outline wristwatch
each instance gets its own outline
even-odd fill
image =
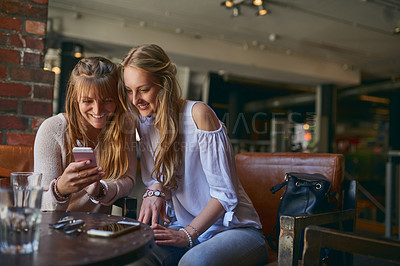
[[[149,197],[155,196],[156,197],[160,197],[164,199],[165,199],[165,193],[159,190],[152,190],[147,188],[146,191],[143,196],[143,199]]]

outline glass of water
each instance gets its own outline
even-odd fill
[[[41,186],[42,174],[43,173],[33,172],[12,172],[10,175],[12,188],[13,187],[26,187],[37,186]]]
[[[0,252],[10,254],[28,254],[37,251],[39,247],[39,231],[41,219],[41,213],[40,211],[42,199],[43,189],[38,182],[37,178],[41,179],[41,175],[24,174],[26,179],[18,177],[21,175],[14,175],[22,173],[11,173],[11,188],[0,188]],[[24,180],[28,181],[31,177],[37,181],[22,183],[15,182],[18,181]]]

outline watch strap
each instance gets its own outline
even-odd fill
[[[154,190],[147,188],[146,189],[146,190],[143,196],[143,199],[149,197],[155,196],[156,197],[160,197],[164,199],[165,199],[165,193],[163,191],[159,190]]]

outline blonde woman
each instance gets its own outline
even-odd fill
[[[141,161],[142,179],[147,187],[138,219],[144,223],[151,222],[157,244],[152,255],[139,263],[151,265],[237,265],[264,265],[267,261],[267,246],[261,230],[261,224],[258,215],[240,183],[237,176],[233,151],[224,126],[211,109],[204,103],[184,100],[180,98],[180,91],[176,76],[176,68],[161,47],[152,44],[140,46],[131,50],[122,62],[123,76],[126,92],[136,111],[140,114],[141,150]],[[164,221],[164,225],[157,224],[159,214]]]
[[[66,111],[45,120],[40,127],[36,136],[34,148],[34,170],[43,173],[42,184],[46,189],[43,197],[42,210],[55,210],[110,213],[112,203],[119,198],[129,195],[135,183],[136,165],[135,127],[132,114],[128,110],[120,81],[119,71],[116,65],[104,57],[91,57],[80,60],[74,68],[70,77],[66,99]],[[72,151],[73,147],[92,147],[95,151],[97,166],[85,170],[81,170],[90,161],[74,162]]]

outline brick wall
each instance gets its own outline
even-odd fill
[[[0,0],[0,7],[0,144],[13,145],[33,145],[36,132],[41,122],[52,114],[52,108],[54,77],[54,72],[43,70],[46,47],[46,32],[48,0]]]

